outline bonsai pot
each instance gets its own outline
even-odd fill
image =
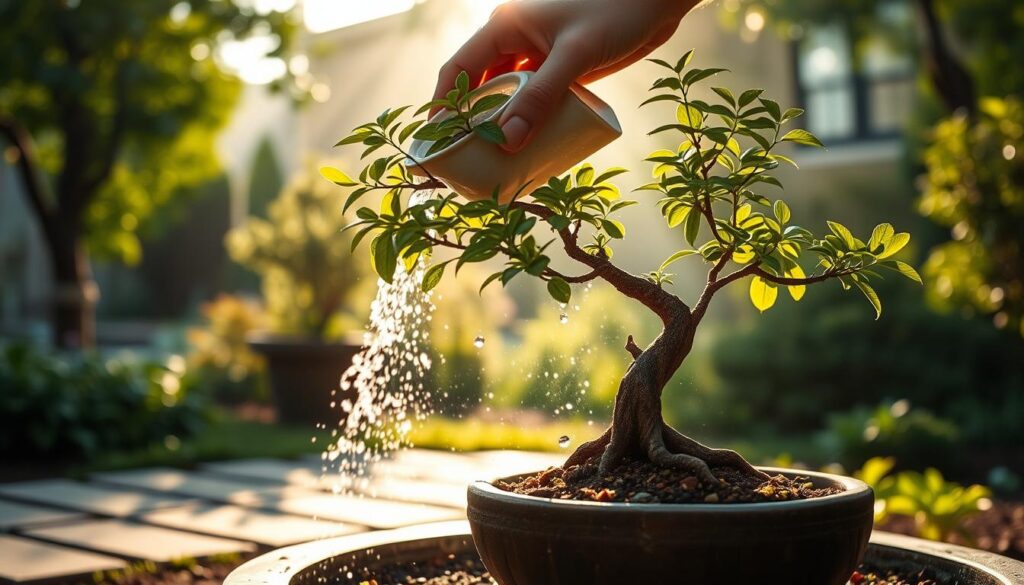
[[[426,563],[439,557],[474,553],[474,544],[465,521],[423,525],[387,531],[371,532],[315,541],[272,551],[245,563],[226,577],[224,585],[313,585],[359,583],[363,578],[357,575],[361,568],[377,571],[397,564]],[[901,570],[911,574],[923,569],[935,574],[940,584],[975,585],[1024,585],[1024,563],[983,551],[882,532],[874,532],[867,548],[865,561],[879,568]],[[772,565],[762,566],[761,578],[748,583],[802,583],[802,573],[781,573]],[[622,585],[700,585],[700,581],[676,575],[651,581],[634,580],[624,581]],[[549,585],[549,581],[535,581],[530,585]],[[675,572],[686,568],[680,563],[676,563]],[[748,585],[744,582],[735,582],[731,585]]]
[[[350,340],[334,342],[312,338],[277,336],[261,334],[248,338],[249,346],[266,359],[271,396],[279,422],[299,424],[334,423],[329,405],[332,400],[340,401],[346,398],[354,398],[355,391],[342,392],[339,385],[341,375],[351,364],[354,356],[360,351],[362,345]],[[332,390],[337,392],[332,399]]]
[[[735,504],[664,504],[604,503],[547,499],[506,492],[485,481],[469,485],[468,516],[476,546],[491,575],[502,585],[585,585],[635,583],[690,583],[704,585],[735,585],[778,580],[789,585],[843,585],[861,560],[871,532],[873,517],[873,491],[863,482],[850,478],[822,473],[763,468],[766,473],[808,477],[816,488],[842,487],[842,493],[804,500]]]
[[[463,197],[476,200],[490,198],[497,188],[499,202],[508,202],[523,186],[525,193],[539,182],[561,174],[621,135],[621,127],[611,107],[582,86],[573,85],[546,123],[539,129],[526,147],[513,154],[472,134],[433,154],[426,155],[433,141],[414,140],[409,152],[412,159],[406,162],[411,173],[421,176],[431,175],[442,180]],[[507,106],[525,85],[533,72],[521,71],[500,75],[486,82],[473,92],[475,100],[487,95],[503,93],[512,97],[506,104],[483,115],[477,123],[489,120],[497,121]],[[452,115],[442,110],[429,121],[437,122]]]

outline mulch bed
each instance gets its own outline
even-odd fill
[[[955,533],[948,539],[952,543],[985,550],[1024,561],[1024,502],[994,501],[991,508],[967,519],[964,523],[965,528],[973,537],[969,539]],[[892,516],[875,528],[914,536],[914,519],[902,516]]]
[[[126,570],[108,572],[85,582],[91,585],[220,585],[232,570],[256,555],[247,554],[245,555],[230,555],[222,559],[210,559],[184,563],[174,566],[157,567],[149,563],[139,563]]]
[[[806,499],[837,493],[839,489],[817,489],[805,478],[790,479],[779,475],[763,481],[750,477],[730,468],[716,468],[711,471],[719,480],[718,485],[707,485],[688,472],[660,467],[645,461],[632,461],[624,464],[604,475],[598,473],[596,464],[590,463],[565,469],[551,468],[515,482],[499,482],[495,484],[499,489],[536,497],[605,502],[660,503],[749,503]]]

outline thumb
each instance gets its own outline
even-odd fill
[[[534,134],[547,120],[559,104],[572,83],[582,74],[579,53],[569,49],[566,43],[555,45],[536,73],[532,75],[523,88],[517,93],[498,121],[507,140],[502,147],[508,152],[517,152],[527,145]]]

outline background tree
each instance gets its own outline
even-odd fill
[[[352,190],[345,207],[354,205],[370,192],[385,192],[379,211],[358,207],[355,243],[372,234],[370,246],[374,269],[386,281],[392,281],[401,263],[408,270],[442,248],[454,251],[455,258],[436,261],[423,275],[423,290],[434,288],[448,268],[502,257],[505,266],[484,280],[483,287],[499,280],[503,286],[522,273],[543,280],[553,299],[568,304],[573,284],[600,279],[656,314],[663,331],[644,349],[629,335],[624,346],[633,359],[617,389],[611,427],[599,438],[580,446],[565,466],[595,461],[603,472],[614,468],[628,458],[644,458],[660,466],[687,469],[707,482],[715,482],[711,467],[731,467],[752,475],[763,476],[733,451],[708,448],[671,428],[662,418],[662,390],[692,349],[695,333],[715,295],[731,283],[749,281],[749,299],[762,312],[774,305],[783,287],[795,301],[804,297],[806,286],[834,279],[845,289],[859,289],[879,316],[882,306],[872,285],[887,270],[920,281],[913,267],[893,258],[911,238],[882,223],[865,239],[859,239],[838,222],[828,222],[829,233],[820,237],[793,222],[787,203],[764,195],[782,186],[770,171],[791,160],[777,151],[781,143],[821,146],[817,138],[803,129],[783,129],[803,111],[783,108],[756,89],[737,94],[715,86],[716,104],[691,98],[693,86],[724,70],[688,68],[692,50],[674,64],[654,60],[664,71],[651,87],[655,95],[644,103],[666,102],[675,106],[675,119],[650,133],[668,132],[682,140],[677,150],[655,151],[647,160],[655,164],[656,181],[637,188],[658,194],[658,205],[669,228],[680,230],[690,246],[669,256],[658,268],[644,275],[631,274],[612,263],[612,243],[625,237],[626,228],[614,215],[637,201],[624,200],[610,180],[626,171],[614,168],[598,174],[589,164],[506,203],[493,198],[463,203],[454,192],[435,198],[410,193],[446,187],[435,178],[416,184],[405,165],[408,154],[402,144],[410,135],[442,143],[478,138],[501,143],[500,128],[472,128],[471,119],[503,104],[501,99],[468,91],[468,78],[464,72],[447,96],[420,109],[439,105],[453,115],[437,123],[399,122],[405,108],[385,112],[338,143],[364,145],[363,158],[386,146],[392,152],[369,162],[355,180],[333,167],[321,169],[325,178]],[[690,258],[703,260],[709,267],[703,291],[692,305],[670,291],[672,263]],[[584,271],[571,276],[553,267],[547,249],[557,246]]]
[[[17,163],[29,201],[51,256],[54,280],[53,319],[55,344],[63,347],[90,346],[94,340],[93,308],[99,293],[90,277],[89,252],[132,262],[139,259],[138,235],[158,222],[158,212],[182,190],[216,175],[215,134],[225,123],[238,97],[241,82],[217,66],[217,48],[226,41],[267,34],[279,41],[274,54],[285,51],[292,29],[288,15],[280,13],[258,14],[249,3],[209,0],[154,0],[127,4],[114,0],[0,1],[0,133],[18,151]]]
[[[738,0],[740,10],[758,10],[784,24],[842,24],[854,39],[880,33],[917,54],[932,93],[930,97],[944,112],[922,122],[931,127],[917,156],[924,166],[923,191],[918,207],[924,215],[949,230],[950,240],[933,248],[924,267],[927,290],[934,305],[991,316],[996,326],[1024,333],[1024,152],[1020,147],[1024,133],[1020,100],[1024,91],[1024,77],[1008,73],[1017,70],[1024,56],[1024,20],[1018,3],[1013,0],[848,0],[824,3],[811,0]],[[878,9],[906,2],[916,15],[918,36],[911,30],[888,29]],[[934,106],[920,111],[936,112]]]

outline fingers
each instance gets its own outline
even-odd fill
[[[571,85],[586,69],[586,59],[582,59],[576,43],[569,41],[558,41],[536,73],[530,78],[525,87],[518,92],[509,104],[499,120],[506,139],[503,148],[511,153],[521,150],[529,141],[536,129],[542,125],[558,105]]]

